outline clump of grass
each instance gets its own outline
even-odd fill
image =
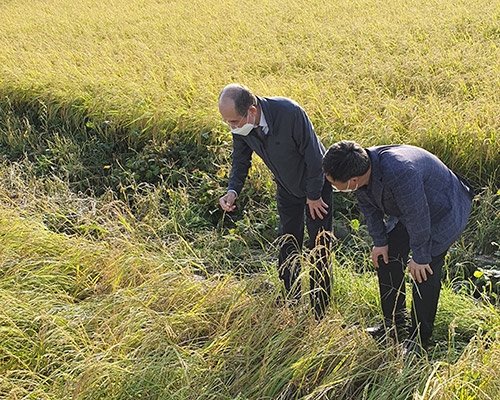
[[[482,188],[476,196],[469,223],[466,229],[465,235],[470,238],[474,246],[474,254],[492,254],[497,248],[498,238],[498,234],[500,227],[500,190],[495,188],[494,183],[488,187]]]
[[[498,383],[498,371],[493,360],[498,360],[498,354],[499,346],[497,333],[493,331],[485,334],[480,334],[472,340],[456,363],[436,363],[420,393],[415,396],[416,399],[420,399],[437,398],[442,399],[465,398],[472,398],[485,399],[498,397],[500,390],[500,386]]]

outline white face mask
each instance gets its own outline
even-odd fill
[[[358,187],[358,185],[357,183],[355,188],[349,188],[350,184],[350,180],[348,180],[346,189],[342,189],[342,190],[336,188],[336,187],[332,185],[334,189],[335,190],[333,191],[346,193],[356,191]]]
[[[247,123],[241,127],[239,127],[231,129],[231,131],[234,135],[235,134],[243,136],[246,136],[254,129],[255,125],[250,123],[248,123],[248,115],[247,118]]]

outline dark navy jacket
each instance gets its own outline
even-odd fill
[[[268,135],[259,136],[256,129],[252,130],[248,136],[233,135],[232,167],[227,190],[233,190],[239,194],[242,189],[250,167],[252,154],[254,152],[261,158],[273,174],[276,182],[290,194],[299,198],[307,197],[312,200],[316,200],[320,198],[324,180],[322,169],[322,158],[326,150],[316,135],[309,119],[304,110],[293,100],[281,97],[263,98],[258,97],[258,101],[269,127]]]
[[[387,242],[387,233],[394,227],[398,220],[403,223],[409,234],[413,260],[419,264],[429,264],[432,256],[436,256],[446,251],[459,236],[465,227],[470,213],[472,195],[453,172],[435,156],[421,148],[407,145],[376,146],[366,149],[370,157],[372,169],[369,184],[359,189],[355,192],[361,210],[366,219],[367,225],[375,246],[385,246]]]

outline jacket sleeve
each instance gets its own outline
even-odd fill
[[[320,199],[325,177],[322,169],[322,161],[325,150],[314,130],[312,123],[304,110],[299,106],[296,107],[295,120],[293,137],[297,144],[299,152],[304,158],[305,168],[305,174],[306,184],[305,191],[307,199],[315,200]]]
[[[384,220],[384,212],[370,203],[361,192],[359,189],[356,193],[359,208],[365,218],[368,230],[369,233],[373,241],[373,245],[378,247],[382,247],[388,244],[387,234],[386,227]]]
[[[236,135],[233,135],[233,142],[232,165],[228,185],[228,190],[233,190],[239,195],[243,188],[251,163],[252,151],[250,147],[246,144],[244,140]]]

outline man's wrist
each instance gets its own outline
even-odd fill
[[[233,193],[236,199],[238,196],[238,194],[235,190],[231,189],[230,189],[226,192],[229,193]]]

